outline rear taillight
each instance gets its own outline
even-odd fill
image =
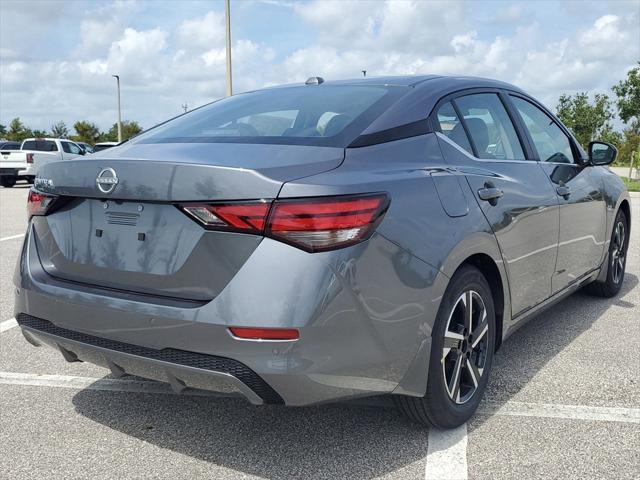
[[[367,239],[381,220],[389,205],[389,200],[387,194],[367,194],[333,197],[321,197],[268,201],[213,204],[184,204],[179,207],[208,229],[237,231],[264,235],[290,244],[309,252],[318,252],[352,245]]]
[[[266,231],[266,235],[293,245],[310,252],[315,252],[348,246],[369,238],[388,207],[388,197],[383,194],[372,195],[275,201],[270,214]]]
[[[189,204],[180,206],[184,211],[196,219],[209,229],[237,231],[262,234],[271,203],[264,201],[257,202],[214,204]]]
[[[34,162],[34,154],[32,153],[27,153],[26,156],[26,162],[29,164],[33,164]]]
[[[28,219],[35,215],[46,215],[54,202],[58,197],[54,195],[46,194],[30,189],[28,196],[27,208],[28,212]]]

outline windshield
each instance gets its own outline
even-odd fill
[[[322,85],[276,88],[242,94],[218,101],[193,111],[154,128],[136,138],[133,143],[152,143],[217,142],[295,144],[346,147],[376,118],[396,100],[407,91],[408,87],[373,85]]]

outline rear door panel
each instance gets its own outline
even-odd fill
[[[558,202],[545,174],[535,161],[491,161],[474,159],[444,136],[439,134],[439,139],[444,156],[450,164],[455,165],[465,174],[470,188],[498,240],[509,281],[513,316],[536,305],[551,295],[551,278],[555,269],[559,223]],[[488,184],[503,191],[503,196],[493,205],[478,198],[478,191]]]

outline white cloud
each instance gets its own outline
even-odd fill
[[[203,17],[186,20],[181,23],[177,29],[177,37],[179,44],[191,49],[208,50],[214,45],[223,45],[225,40],[224,14],[216,11],[209,11]]]
[[[587,90],[608,90],[640,57],[640,30],[638,8],[624,15],[616,11],[575,23],[582,26],[549,33],[549,26],[515,6],[506,8],[504,22],[518,25],[515,29],[487,34],[485,21],[479,21],[468,2],[376,1],[346,2],[314,2],[304,3],[275,2],[309,28],[301,46],[284,52],[271,45],[269,37],[249,39],[234,35],[233,54],[235,91],[243,91],[279,83],[299,82],[317,74],[328,79],[360,77],[364,68],[370,75],[448,73],[491,77],[518,84],[552,107],[560,93]],[[29,57],[30,46],[14,40],[2,43],[0,70],[0,123],[5,124],[17,115],[34,128],[47,128],[57,120],[88,119],[107,129],[116,119],[114,73],[122,77],[124,115],[148,127],[180,112],[180,105],[186,101],[193,107],[224,95],[225,86],[224,14],[205,5],[199,14],[161,23],[147,20],[133,27],[134,20],[153,7],[133,2],[116,2],[71,15],[78,16],[78,41],[72,49],[47,59]],[[32,20],[22,11],[9,13],[27,24],[47,21],[39,15]],[[272,25],[264,31],[288,29],[285,23]],[[62,17],[57,13],[50,13],[57,22]],[[8,35],[3,22],[2,40]],[[20,38],[19,28],[10,33]],[[55,36],[38,42],[55,41]],[[260,8],[261,1],[250,8]]]

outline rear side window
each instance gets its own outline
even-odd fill
[[[346,147],[375,119],[402,95],[409,91],[409,87],[377,85],[317,85],[277,88],[236,95],[195,110],[150,130],[135,139],[134,143],[182,143],[186,142],[227,143],[265,143],[333,146]]]
[[[504,160],[508,159],[523,160],[525,156],[515,129],[503,104],[497,94],[488,93],[469,95],[457,98],[454,101],[464,120],[479,158]]]
[[[556,123],[553,119],[535,105],[519,97],[512,96],[511,98],[516,109],[520,115],[532,139],[540,160],[544,162],[566,163],[571,164],[574,159],[570,141],[568,137]]]
[[[25,141],[22,146],[22,150],[28,150],[48,152],[58,151],[55,141],[45,140],[31,140],[29,141]]]
[[[457,115],[453,106],[449,101],[441,106],[437,113],[437,118],[440,129],[445,136],[468,152],[473,156],[473,151],[469,142],[467,135],[461,122]]]

